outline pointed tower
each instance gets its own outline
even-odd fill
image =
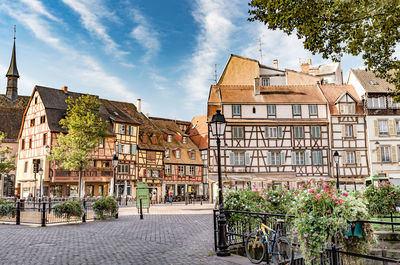
[[[7,86],[6,97],[11,101],[15,101],[18,97],[18,88],[17,84],[19,76],[19,75],[16,62],[15,39],[16,39],[15,34],[15,27],[14,30],[14,41],[12,55],[10,65],[8,71],[6,75],[7,79]]]

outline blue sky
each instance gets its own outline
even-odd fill
[[[248,6],[246,0],[114,0],[0,0],[0,74],[1,78],[0,93],[5,93],[6,81],[5,75],[10,61],[13,37],[13,25],[17,24],[17,62],[20,75],[19,94],[30,95],[34,86],[39,85],[60,88],[65,85],[72,91],[95,94],[104,98],[135,103],[137,98],[142,98],[142,111],[153,116],[191,120],[193,116],[205,114],[209,87],[213,84],[215,63],[219,77],[231,53],[260,60],[259,41],[261,37],[263,58],[262,63],[272,65],[273,59],[278,58],[280,68],[299,69],[301,60],[312,58],[314,64],[324,63],[320,56],[313,56],[303,49],[302,43],[294,36],[288,36],[278,31],[267,30],[265,26],[257,22],[248,22]],[[360,57],[345,56],[341,62],[346,81],[349,68],[360,68],[363,64]]]

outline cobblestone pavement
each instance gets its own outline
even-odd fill
[[[237,264],[229,260],[216,257],[213,251],[213,225],[212,214],[163,214],[145,215],[144,220],[140,220],[138,215],[130,215],[122,214],[118,220],[90,222],[85,224],[77,224],[43,227],[36,227],[9,225],[0,225],[0,264],[112,264]]]

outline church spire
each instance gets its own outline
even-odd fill
[[[6,75],[7,79],[7,87],[6,96],[9,100],[14,101],[18,98],[18,92],[17,81],[19,77],[16,61],[15,41],[16,37],[15,35],[16,31],[16,26],[14,26],[14,39],[12,55],[10,65],[8,71]]]

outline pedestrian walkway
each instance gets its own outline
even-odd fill
[[[214,204],[202,204],[204,205],[196,204],[187,204],[189,205],[181,204],[172,204],[174,205],[166,204],[157,204],[155,205],[151,205],[148,212],[147,209],[143,209],[143,215],[169,215],[173,214],[182,215],[190,215],[194,214],[199,215],[207,214],[211,215],[213,212]],[[135,215],[139,215],[137,207],[121,207],[119,210],[119,216]]]

